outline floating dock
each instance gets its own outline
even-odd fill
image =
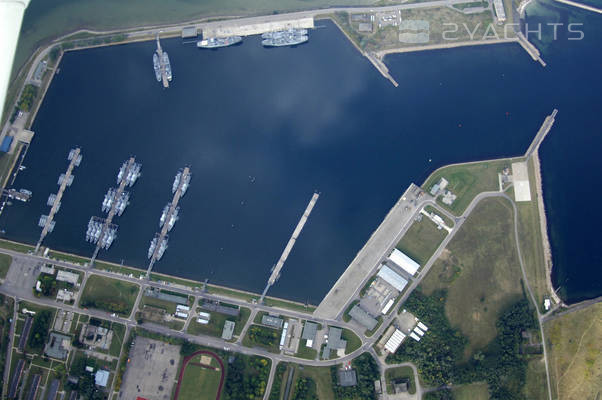
[[[108,214],[106,219],[92,216],[88,224],[88,230],[85,238],[92,243],[96,243],[96,247],[92,257],[90,265],[93,265],[101,248],[108,249],[111,245],[116,236],[118,226],[112,223],[115,214],[121,215],[125,206],[121,209],[120,205],[124,198],[129,199],[129,195],[125,190],[126,186],[133,186],[140,175],[141,164],[136,163],[135,157],[130,157],[127,161],[122,164],[117,176],[117,182],[119,185],[117,189],[110,188],[103,202],[103,207],[107,201],[107,196],[111,196],[112,200],[108,208]]]
[[[319,197],[319,193],[314,193],[308,204],[295,229],[294,230],[292,235],[284,249],[279,260],[273,269],[259,301],[261,303],[270,287],[279,279],[283,266],[304,226],[316,203]]]
[[[155,236],[152,240],[149,249],[148,256],[150,260],[147,272],[147,278],[150,278],[150,274],[156,261],[160,260],[164,252],[167,248],[168,238],[168,233],[173,227],[178,218],[179,209],[178,204],[180,200],[187,190],[190,182],[191,176],[190,168],[186,167],[179,171],[175,178],[172,186],[173,198],[171,202],[164,208],[160,221],[161,230]]]
[[[72,184],[74,178],[73,173],[74,168],[80,165],[82,159],[81,150],[79,147],[71,149],[67,157],[70,162],[66,172],[60,175],[58,182],[59,188],[57,194],[51,194],[48,199],[48,204],[51,208],[49,214],[41,216],[38,225],[43,228],[40,237],[36,245],[35,252],[37,253],[42,242],[47,234],[53,231],[55,225],[54,216],[59,211],[62,197],[66,188]]]

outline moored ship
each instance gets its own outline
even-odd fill
[[[242,42],[242,36],[228,36],[230,37],[216,38],[210,38],[202,40],[197,42],[197,47],[200,48],[211,49],[231,46],[236,44]]]
[[[263,39],[261,44],[265,47],[277,47],[292,46],[304,43],[308,41],[308,35],[286,35],[278,37]]]
[[[161,68],[159,60],[159,57],[157,53],[154,53],[153,56],[153,65],[156,78],[156,79],[159,83],[161,80]]]

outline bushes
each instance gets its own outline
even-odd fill
[[[315,383],[311,378],[305,377],[300,377],[297,381],[293,393],[292,400],[318,400],[318,398],[315,394],[316,387]]]
[[[228,399],[247,399],[251,400],[258,399],[262,399],[266,388],[270,367],[270,361],[262,357],[256,356],[250,356],[236,355],[235,359],[227,365],[227,373],[224,390]]]
[[[31,84],[27,84],[24,88],[22,92],[21,97],[18,103],[18,108],[22,111],[26,112],[30,111],[32,105],[34,101],[37,94],[37,87]]]
[[[34,318],[31,335],[29,339],[29,347],[33,350],[40,352],[42,351],[47,340],[49,330],[51,322],[53,318],[53,313],[48,310],[43,310],[38,312]]]

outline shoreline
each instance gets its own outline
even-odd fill
[[[541,166],[539,155],[539,146],[532,156],[535,174],[537,199],[541,236],[544,255],[544,262],[546,270],[546,283],[549,294],[555,303],[562,306],[566,305],[564,302],[556,292],[553,285],[551,275],[552,275],[553,263],[552,252],[548,234],[547,218],[543,196],[543,190]]]
[[[476,41],[463,41],[451,43],[444,43],[420,46],[412,46],[381,50],[374,53],[383,60],[387,55],[394,54],[398,54],[412,52],[435,50],[448,49],[463,47],[486,45],[491,45],[509,43],[517,43],[520,41],[516,38],[507,38],[503,39],[480,40]]]

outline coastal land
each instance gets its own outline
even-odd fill
[[[132,341],[157,340],[180,347],[184,367],[192,350],[214,352],[217,360],[231,354],[242,354],[242,371],[260,376],[264,383],[256,398],[280,398],[288,393],[321,393],[326,399],[349,395],[353,398],[368,398],[377,394],[373,381],[378,380],[391,392],[401,381],[411,383],[413,396],[444,391],[447,384],[458,397],[478,382],[492,396],[499,390],[514,390],[535,399],[552,399],[546,351],[546,339],[543,322],[561,308],[561,304],[543,305],[539,299],[552,299],[545,285],[532,289],[532,281],[546,281],[531,261],[544,253],[534,254],[522,235],[520,202],[512,197],[522,184],[509,172],[515,163],[525,164],[552,127],[554,112],[525,156],[448,166],[435,171],[421,187],[411,186],[400,199],[413,207],[398,207],[405,212],[391,212],[366,245],[369,256],[360,258],[364,265],[353,263],[339,281],[318,307],[272,298],[260,303],[257,294],[220,287],[155,273],[146,279],[144,271],[100,261],[93,268],[86,257],[50,251],[46,256],[34,254],[31,246],[6,241],[0,242],[0,252],[11,257],[12,262],[0,287],[1,293],[29,310],[50,312],[56,329],[58,315],[78,315],[74,330],[64,331],[77,337],[77,327],[93,319],[117,333],[120,345],[111,351],[114,363],[94,361],[110,374],[113,383],[103,391],[113,397],[129,387],[127,376],[135,373],[118,361],[137,354]],[[366,307],[385,290],[395,290],[375,274],[392,249],[399,248],[428,260],[414,276],[403,271],[407,283],[371,328],[366,328],[366,317],[349,310]],[[497,387],[486,369],[479,369],[479,359],[498,358],[495,342],[501,340],[500,334],[528,351],[522,355],[513,352],[520,369],[496,364],[497,371],[506,371],[511,387]],[[46,282],[49,271],[41,269],[45,265],[78,275],[77,282],[65,288],[72,300],[55,300],[56,292],[36,291],[36,280]],[[70,359],[48,366],[20,354],[17,344],[8,359],[14,382],[15,363],[23,358],[30,374],[35,375],[38,368],[47,369],[44,388],[52,386],[51,376],[65,369],[71,371],[79,365]],[[427,365],[424,357],[439,340],[448,340],[451,333],[462,340],[451,342],[453,364]],[[225,374],[225,386],[222,390],[211,374],[201,380],[215,392],[234,393],[230,385],[236,373],[230,365]],[[338,374],[349,361],[360,382],[350,390],[340,384]],[[392,352],[383,347],[397,329],[408,338]],[[326,346],[335,346],[336,329],[341,329],[344,346],[333,354],[324,353]],[[442,177],[448,181],[447,190],[457,197],[447,205],[448,192],[432,190]],[[424,222],[446,233],[441,236],[411,228]],[[417,328],[416,319],[428,328],[420,342],[408,336]],[[311,344],[301,338],[303,327],[316,323]],[[17,320],[15,344],[23,333],[27,313]],[[500,328],[516,315],[522,315],[515,328],[500,332]],[[213,303],[236,311],[236,316],[222,316]],[[419,241],[413,237],[435,241],[428,249],[414,247]],[[185,394],[192,390],[185,373],[179,377]],[[234,322],[232,336],[224,336],[226,321]],[[102,360],[102,353],[88,353],[77,356]],[[333,375],[331,381],[318,378],[320,369]],[[460,366],[462,374],[451,374],[452,365]],[[352,292],[337,290],[337,286],[353,287]],[[60,383],[65,392],[79,389]],[[534,196],[529,204],[539,205]],[[474,258],[475,252],[487,258]]]

